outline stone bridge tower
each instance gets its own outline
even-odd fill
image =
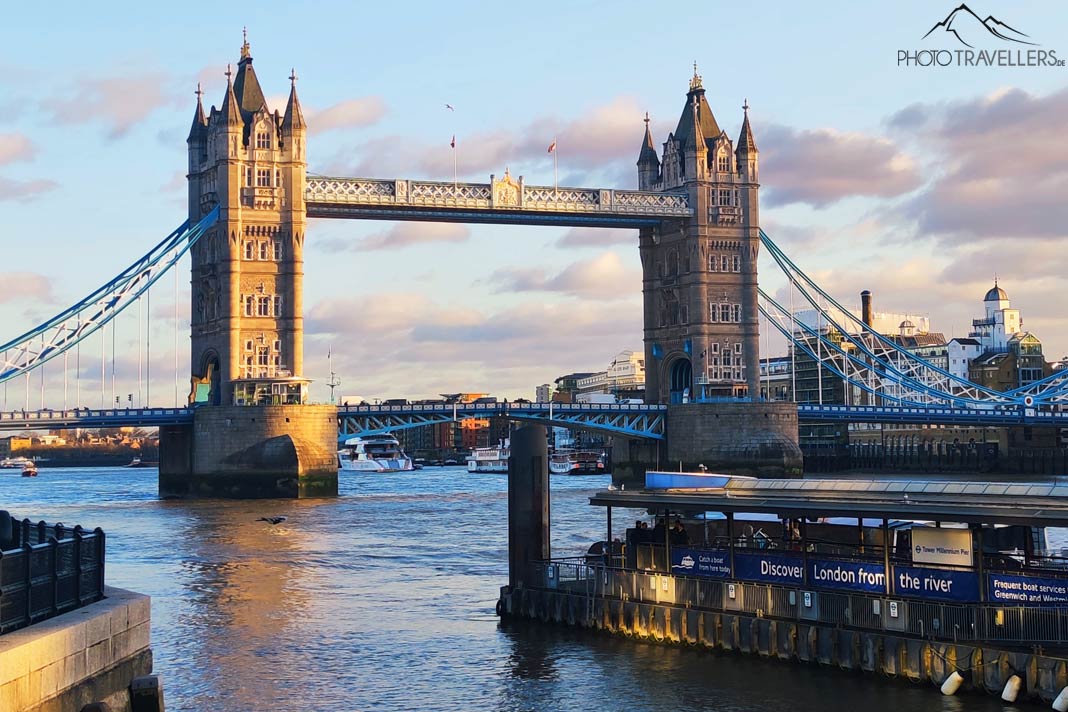
[[[195,379],[211,375],[210,393],[200,395],[213,405],[298,404],[305,401],[307,382],[303,377],[303,249],[305,233],[306,126],[297,97],[295,73],[284,115],[270,111],[254,69],[247,39],[243,46],[235,77],[227,69],[227,88],[219,110],[213,106],[206,116],[199,98],[188,140],[189,219],[195,222],[218,203],[222,211],[217,225],[192,248],[192,368]]]
[[[697,214],[688,222],[665,222],[658,228],[641,230],[640,245],[643,276],[647,402],[680,403],[702,396],[759,396],[759,331],[757,301],[757,259],[759,248],[758,153],[749,122],[747,106],[736,146],[718,124],[705,98],[705,90],[695,69],[677,127],[664,141],[662,158],[658,157],[646,118],[646,130],[638,161],[639,190],[686,192]]]
[[[696,67],[676,129],[668,135],[659,156],[647,122],[637,164],[640,190],[685,192],[696,214],[686,221],[666,220],[656,228],[641,229],[639,243],[643,274],[646,401],[667,404],[667,448],[656,448],[632,441],[613,446],[613,473],[617,479],[642,482],[646,470],[663,467],[665,457],[671,468],[695,470],[703,466],[715,472],[767,476],[789,476],[801,473],[802,459],[798,444],[797,410],[793,402],[761,403],[757,274],[759,246],[759,158],[745,104],[739,140],[735,144],[715,120]]]
[[[191,249],[192,273],[191,353],[193,425],[161,428],[160,495],[166,497],[303,497],[337,495],[337,415],[334,406],[306,404],[308,380],[303,376],[303,250],[305,237],[306,125],[297,97],[295,72],[290,75],[291,90],[284,114],[269,109],[259,82],[246,37],[235,76],[228,66],[226,91],[220,108],[205,113],[199,94],[188,141],[189,218],[193,223],[219,205],[221,217]]]

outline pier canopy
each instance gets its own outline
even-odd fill
[[[597,506],[662,510],[695,514],[705,512],[774,514],[782,518],[871,517],[917,521],[926,520],[975,524],[1004,524],[1040,527],[1068,527],[1068,485],[1057,483],[975,482],[922,480],[818,479],[771,479],[696,473],[648,472],[644,490],[601,491],[590,497],[590,504]]]

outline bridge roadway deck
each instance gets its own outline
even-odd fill
[[[1068,411],[1052,411],[1023,407],[955,408],[936,406],[861,406],[798,404],[798,418],[800,422],[851,422],[954,425],[974,425],[991,427],[1006,426],[1041,426],[1068,427]]]
[[[658,226],[666,219],[690,219],[694,214],[686,194],[607,189],[531,186],[509,179],[487,183],[463,183],[308,176],[305,199],[308,217],[321,218],[399,220],[504,224],[637,228]]]
[[[510,402],[496,403],[405,405],[344,405],[338,407],[339,430],[343,435],[364,432],[385,432],[468,418],[504,416],[514,420],[528,420],[567,427],[604,430],[659,440],[664,435],[667,406],[636,404],[577,404]],[[799,420],[803,422],[853,422],[998,426],[1037,426],[1068,427],[1068,411],[1048,411],[1022,407],[983,409],[932,407],[855,406],[798,404]],[[193,418],[192,408],[169,408],[22,410],[0,412],[0,430],[35,430],[131,426],[150,427],[191,423]]]

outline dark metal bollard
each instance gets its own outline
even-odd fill
[[[132,679],[130,687],[131,712],[165,712],[162,682],[158,675],[148,675]]]
[[[530,563],[549,559],[549,496],[548,453],[545,426],[529,425],[516,429],[511,438],[511,456],[509,460],[508,487],[509,581],[512,590],[521,587],[528,575]]]

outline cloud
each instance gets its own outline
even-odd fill
[[[1000,90],[984,97],[930,104],[914,104],[888,118],[888,125],[894,130],[909,131],[929,156],[934,177],[928,186],[899,210],[898,216],[913,223],[920,233],[937,236],[943,243],[966,244],[976,240],[1007,238],[1062,238],[1068,235],[1068,152],[1061,127],[1068,124],[1068,87],[1041,97],[1019,89]]]
[[[921,183],[920,173],[914,160],[886,138],[859,133],[845,133],[830,129],[799,130],[781,125],[773,125],[763,128],[758,137],[761,153],[762,184],[766,187],[764,202],[767,206],[806,203],[818,208],[823,208],[846,198],[858,196],[889,198],[899,196],[918,188]]]
[[[430,223],[400,222],[386,230],[372,234],[361,239],[330,238],[322,240],[318,243],[323,250],[330,252],[361,252],[403,248],[417,245],[437,243],[455,243],[466,242],[470,236],[470,229],[465,225],[446,223]]]
[[[57,188],[59,184],[51,180],[43,179],[24,181],[11,180],[0,177],[0,202],[7,201],[24,201],[34,199],[39,195]]]
[[[641,110],[636,100],[630,97],[617,97],[607,104],[593,108],[573,119],[563,120],[548,116],[538,117],[524,126],[466,134],[458,134],[456,152],[460,170],[464,175],[498,173],[509,166],[513,175],[537,170],[546,175],[552,170],[552,157],[546,150],[555,137],[557,144],[557,157],[562,169],[577,180],[583,180],[593,171],[626,169],[632,184],[637,181],[634,163],[642,133]],[[453,151],[450,147],[451,130],[438,143],[414,142],[409,137],[395,136],[378,137],[337,155],[323,167],[324,172],[357,176],[399,175],[427,178],[451,177],[453,170]]]
[[[40,103],[42,108],[49,112],[53,121],[63,125],[99,122],[105,125],[109,139],[121,138],[160,107],[178,105],[173,94],[165,88],[169,82],[169,77],[161,73],[143,73],[145,74],[106,78],[80,78],[63,96],[46,99]]]
[[[306,370],[325,369],[325,349],[332,348],[335,369],[344,381],[343,392],[368,397],[426,397],[447,391],[491,392],[509,397],[532,397],[534,384],[548,382],[562,374],[607,365],[613,355],[626,348],[641,348],[641,309],[621,309],[615,304],[575,301],[564,304],[525,304],[488,312],[439,301],[405,292],[362,297],[326,299],[312,306],[306,317]]]
[[[29,138],[22,134],[16,133],[0,133],[0,165],[29,160],[35,155],[36,150]]]
[[[637,245],[637,231],[633,230],[614,228],[571,228],[555,242],[556,246],[561,248],[574,247],[607,247],[617,245]]]
[[[627,268],[616,252],[606,252],[593,258],[576,262],[555,275],[547,276],[544,270],[536,268],[507,268],[495,270],[488,279],[495,292],[553,292],[601,300],[625,299],[641,292],[641,274],[639,270]]]
[[[308,124],[309,133],[316,134],[338,129],[351,128],[360,128],[372,125],[378,122],[386,114],[386,105],[383,98],[376,96],[346,100],[320,110],[305,110],[306,120]],[[285,102],[280,106],[285,107]]]
[[[4,285],[0,293],[0,303],[9,302],[21,302],[31,300],[48,303],[55,301],[52,289],[52,284],[48,277],[37,273],[25,272],[0,272],[0,284]]]

